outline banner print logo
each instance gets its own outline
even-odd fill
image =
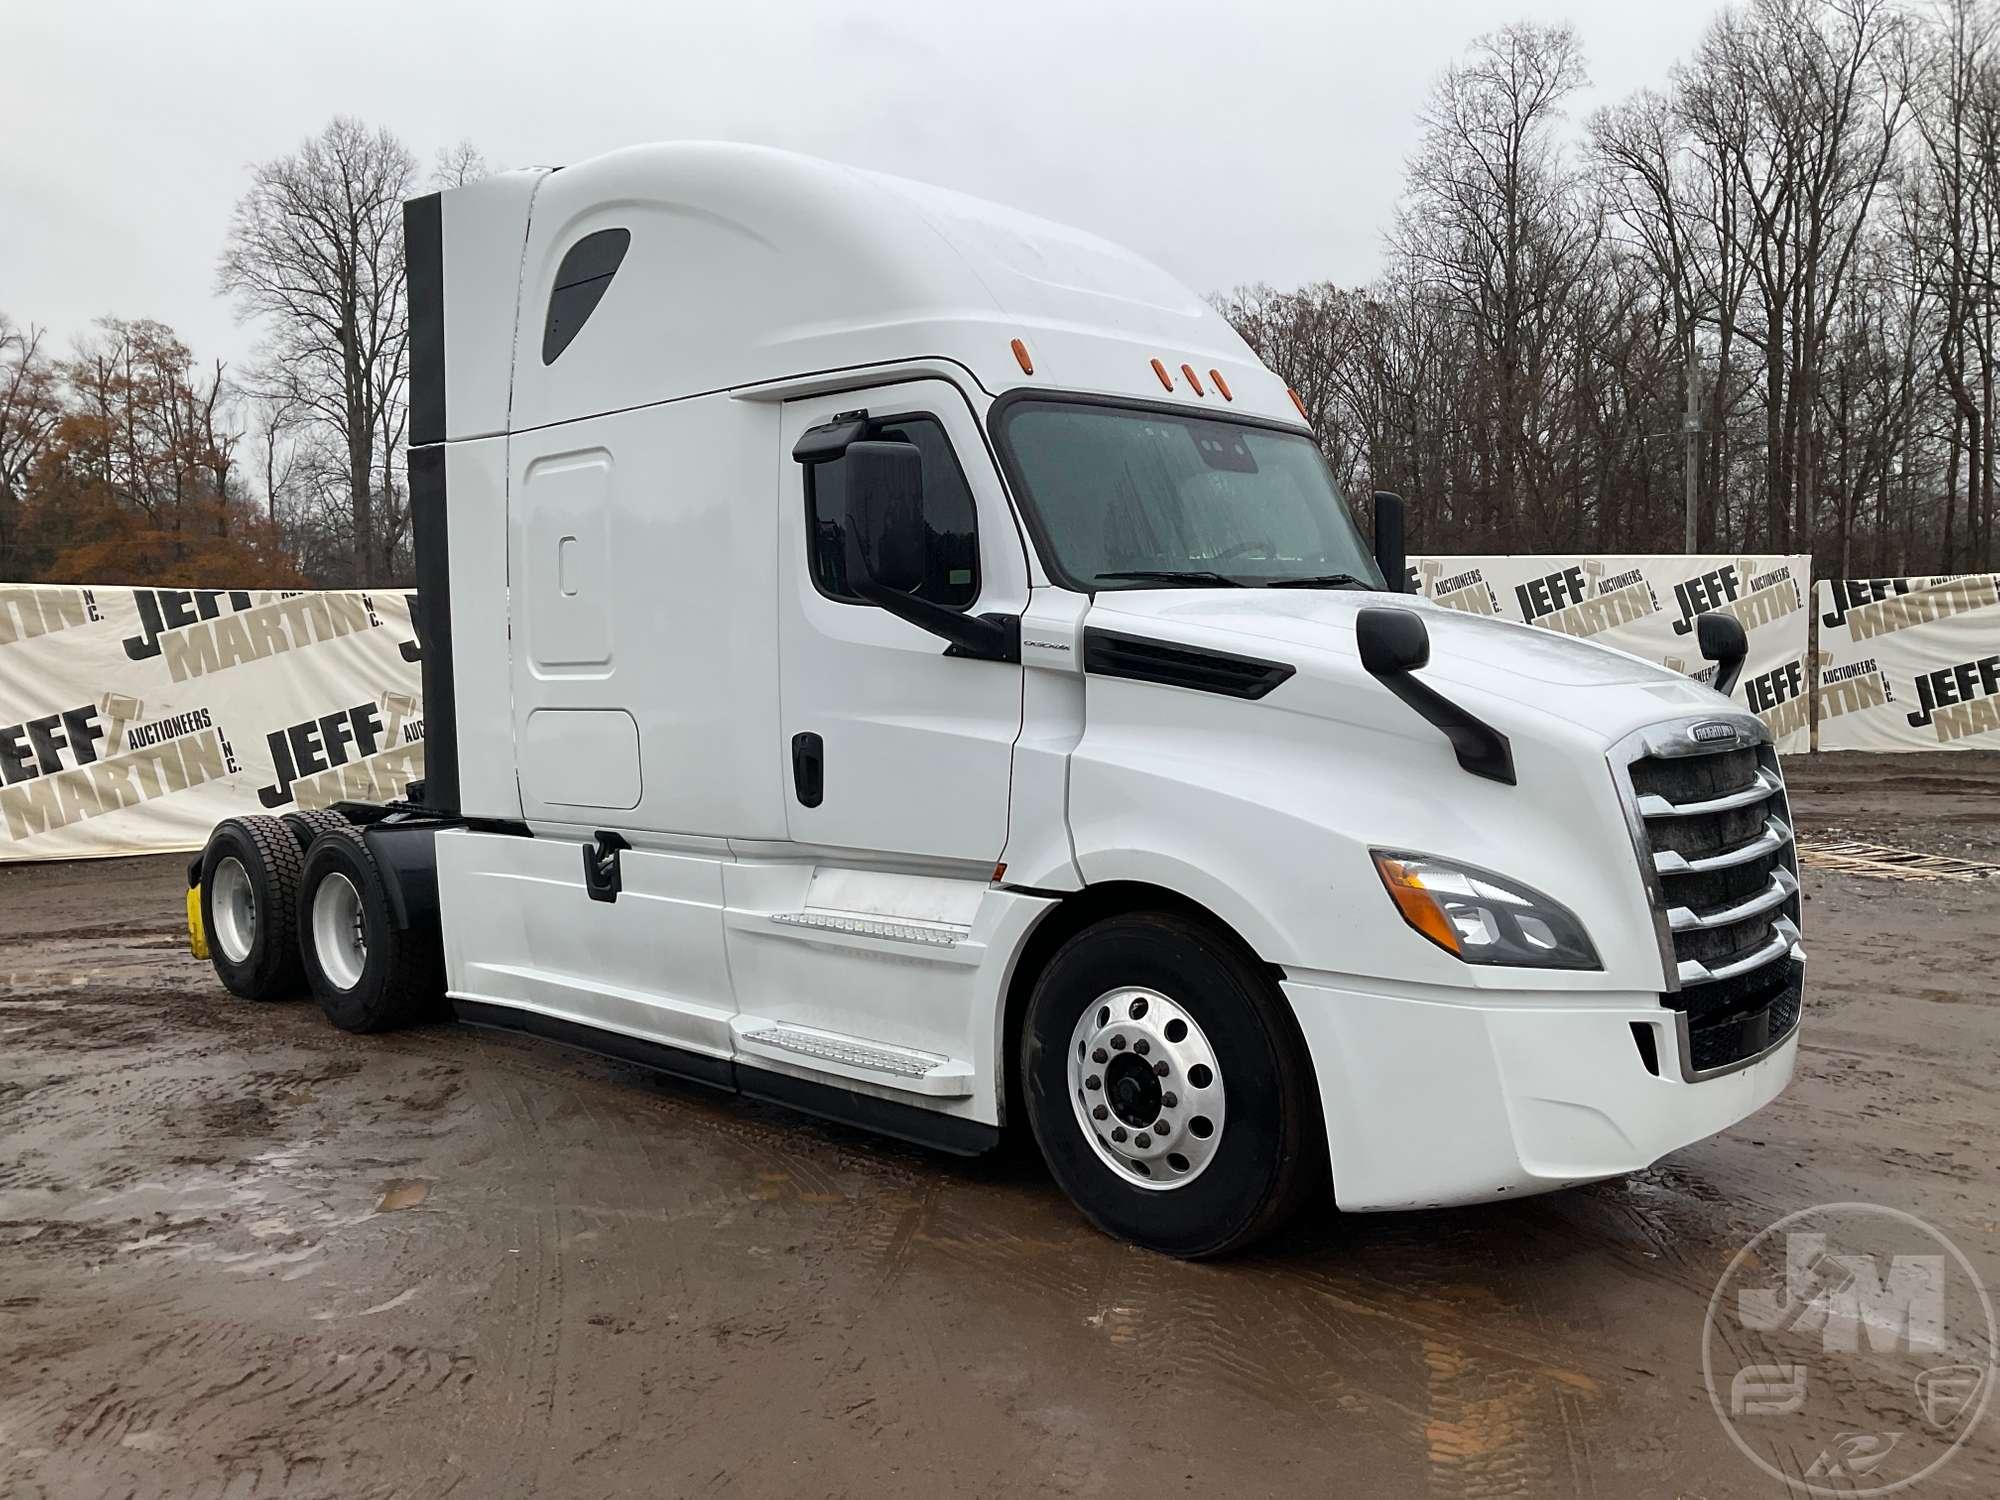
[[[141,633],[124,641],[126,653],[134,662],[161,656],[174,683],[214,674],[242,664],[380,627],[384,624],[367,593],[298,593],[255,596],[241,591],[134,590],[134,599],[140,613]]]
[[[0,646],[53,634],[62,630],[93,623],[102,619],[93,590],[85,588],[65,588],[40,585],[0,586]]]

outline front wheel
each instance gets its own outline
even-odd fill
[[[1245,1247],[1282,1226],[1323,1181],[1323,1149],[1310,1064],[1282,996],[1261,968],[1209,926],[1170,914],[1136,913],[1100,920],[1060,947],[1035,986],[1022,1034],[1022,1071],[1030,1122],[1052,1174],[1088,1218],[1106,1231],[1168,1254],[1192,1258],[1219,1255]]]

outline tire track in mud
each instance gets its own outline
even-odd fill
[[[335,1461],[340,1477],[362,1487],[381,1481],[364,1455],[353,1452],[355,1424],[370,1414],[390,1414],[409,1402],[450,1395],[470,1379],[470,1361],[454,1351],[395,1343],[320,1347],[316,1341],[267,1336],[227,1322],[209,1321],[193,1327],[129,1339],[97,1350],[115,1373],[103,1382],[75,1387],[58,1379],[30,1393],[0,1400],[0,1430],[11,1453],[61,1452],[66,1472],[104,1493],[175,1494],[195,1493],[206,1483],[216,1492],[244,1485],[246,1475],[277,1475],[287,1486],[326,1473],[325,1448],[345,1456]],[[144,1390],[134,1390],[133,1368],[147,1371]]]

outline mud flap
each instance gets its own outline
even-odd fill
[[[210,956],[201,911],[201,888],[197,885],[188,888],[186,902],[189,951],[196,960],[206,960]]]

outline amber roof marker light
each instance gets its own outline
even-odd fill
[[[1034,372],[1034,365],[1028,349],[1024,341],[1018,337],[1011,340],[1011,350],[1019,366],[1024,374],[1032,376]]]
[[[1287,393],[1301,418],[1307,425],[1311,426],[1311,419],[1301,399],[1295,389],[1287,387]]]
[[[1174,387],[1172,376],[1160,358],[1155,357],[1151,361],[1151,366],[1166,390],[1172,391]]]
[[[1183,363],[1181,367],[1182,372],[1197,396],[1205,398],[1206,392],[1200,380],[1190,364]]]
[[[1220,371],[1216,369],[1210,369],[1209,374],[1211,381],[1225,400],[1233,402],[1233,394]]]

